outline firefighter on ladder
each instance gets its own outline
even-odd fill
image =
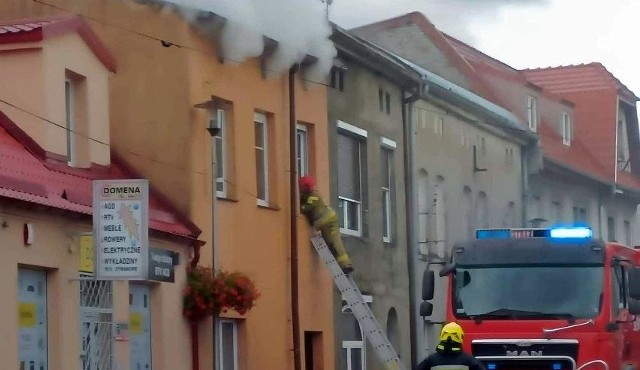
[[[319,194],[315,186],[315,182],[313,178],[309,176],[304,176],[299,179],[300,201],[301,213],[305,215],[310,224],[317,230],[321,232],[322,236],[345,274],[350,274],[353,270],[352,263],[346,251],[343,243],[341,239],[340,230],[336,214],[333,209],[325,203]]]

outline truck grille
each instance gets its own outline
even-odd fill
[[[577,362],[578,356],[579,345],[577,340],[567,339],[552,339],[548,340],[544,339],[485,339],[483,340],[473,340],[471,347],[473,356],[556,356],[566,356],[570,357]]]

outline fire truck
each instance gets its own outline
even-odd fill
[[[446,320],[458,322],[465,331],[464,350],[478,358],[488,370],[541,369],[552,370],[592,369],[617,370],[640,370],[640,316],[640,279],[640,251],[630,247],[594,238],[589,227],[557,227],[546,229],[484,229],[476,231],[476,239],[456,243],[439,275],[447,280]],[[435,272],[427,268],[423,276],[421,315],[428,319],[433,311]]]

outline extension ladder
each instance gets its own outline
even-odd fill
[[[404,366],[398,356],[378,322],[367,304],[364,300],[360,290],[350,276],[345,275],[330,250],[320,233],[316,231],[312,233],[311,241],[316,250],[329,269],[336,285],[339,289],[370,343],[381,362],[384,364],[386,370],[404,370]]]

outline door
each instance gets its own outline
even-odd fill
[[[47,370],[47,355],[48,350],[47,337],[47,311],[46,282],[46,272],[26,269],[18,269],[18,276],[19,352],[20,370]]]
[[[130,315],[129,322],[130,348],[130,370],[151,370],[151,360],[150,301],[150,290],[148,286],[139,284],[129,283],[129,290]]]
[[[113,370],[113,328],[113,286],[111,281],[97,281],[86,275],[81,275],[80,288],[80,370]]]

